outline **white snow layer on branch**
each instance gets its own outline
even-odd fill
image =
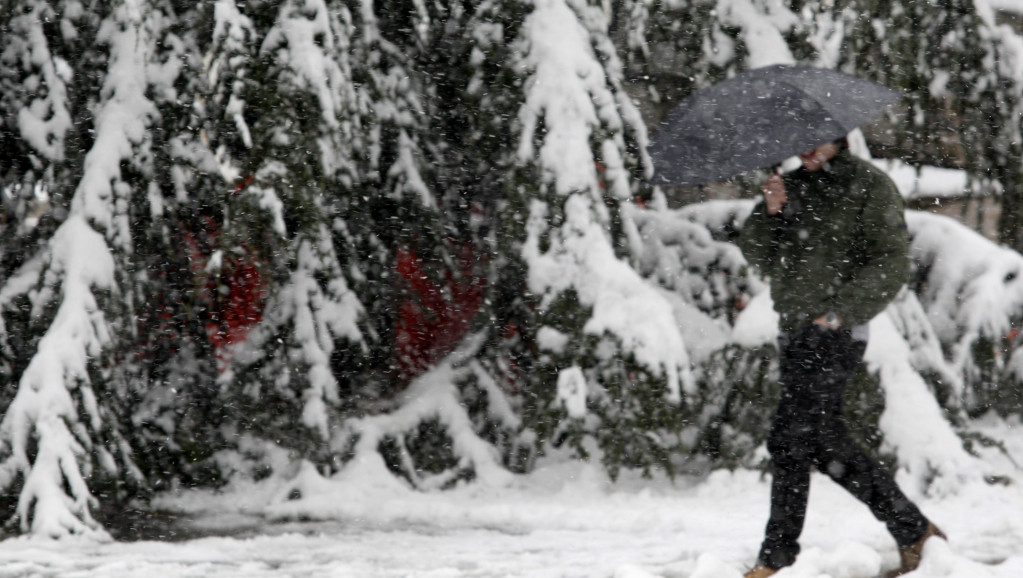
[[[629,266],[615,256],[602,223],[607,216],[597,180],[591,138],[600,128],[618,136],[626,127],[622,115],[634,112],[627,98],[619,100],[613,87],[617,70],[606,70],[594,52],[594,40],[606,36],[606,22],[599,21],[600,10],[585,3],[560,0],[537,0],[523,25],[520,66],[528,75],[525,102],[520,112],[522,134],[517,153],[521,162],[533,162],[539,140],[539,163],[545,181],[553,183],[556,194],[565,195],[565,224],[558,229],[548,230],[548,206],[536,200],[531,207],[524,256],[529,264],[529,288],[542,297],[546,306],[562,291],[574,289],[582,303],[594,310],[583,331],[596,336],[608,332],[619,338],[625,350],[634,354],[638,362],[667,380],[669,401],[679,402],[682,388],[694,387],[682,335],[674,321],[670,304]],[[601,144],[605,162],[610,162],[612,192],[621,197],[629,194],[621,154],[625,141]],[[550,249],[541,253],[539,239],[548,234],[552,240]]]
[[[49,161],[59,161],[64,159],[64,138],[72,123],[67,101],[67,83],[71,81],[73,74],[67,62],[58,56],[51,55],[42,24],[56,17],[51,7],[43,2],[34,6],[31,12],[13,18],[10,23],[11,32],[20,33],[28,43],[23,47],[24,57],[35,69],[36,73],[27,78],[24,84],[35,92],[35,97],[18,112],[18,128],[23,139]]]
[[[570,418],[582,418],[586,417],[587,385],[585,376],[580,366],[572,366],[559,371],[557,382],[557,400],[565,409]]]
[[[230,66],[232,56],[247,53],[246,41],[255,35],[253,24],[250,19],[240,13],[234,0],[217,0],[214,9],[214,28],[212,45],[218,48],[206,55],[204,64],[210,85],[217,85],[222,66]],[[243,78],[238,78],[231,88],[225,112],[231,116],[246,147],[251,148],[253,144],[250,131],[244,116],[245,102],[237,96],[237,92],[241,91],[243,86]],[[218,58],[213,58],[214,53],[219,54]]]
[[[353,436],[357,438],[352,459],[338,475],[338,482],[354,478],[370,478],[398,483],[396,478],[390,473],[378,449],[381,442],[387,437],[400,438],[418,428],[421,423],[436,419],[452,442],[451,450],[459,460],[459,468],[472,468],[477,480],[487,485],[504,486],[512,480],[512,474],[502,466],[499,450],[478,436],[462,402],[457,384],[471,374],[479,376],[483,372],[470,360],[483,342],[483,334],[475,334],[466,338],[457,350],[426,372],[415,379],[401,395],[394,411],[347,421],[345,426],[349,430],[335,439],[335,451],[345,451],[347,443]],[[442,486],[450,480],[451,471],[431,478],[427,477],[417,481],[418,485],[428,489]],[[503,413],[499,405],[497,411]]]
[[[518,148],[519,161],[532,162],[537,152],[535,139],[542,139],[539,154],[545,181],[553,182],[557,193],[566,195],[574,191],[586,191],[599,196],[594,154],[589,143],[595,130],[603,125],[612,130],[621,130],[622,124],[615,96],[608,86],[608,79],[591,46],[590,34],[565,0],[535,0],[533,11],[526,18],[523,26],[520,67],[530,75],[525,86],[526,100],[519,114],[522,125],[522,136]]]
[[[0,438],[9,457],[0,465],[0,487],[9,488],[19,473],[25,476],[16,513],[24,531],[55,537],[67,534],[103,533],[91,517],[88,509],[94,500],[86,485],[79,460],[87,461],[86,450],[67,426],[78,422],[79,411],[87,411],[89,420],[100,420],[94,408],[77,408],[69,390],[73,388],[89,388],[88,366],[90,357],[98,356],[110,338],[103,312],[99,311],[92,288],[113,289],[114,262],[103,236],[90,227],[81,213],[72,215],[57,231],[51,243],[53,253],[47,273],[47,285],[59,283],[61,304],[52,323],[40,342],[36,353],[21,377],[17,393],[0,424]],[[33,462],[27,454],[30,444],[39,448]],[[64,494],[65,482],[71,495]]]
[[[871,162],[890,176],[904,199],[931,198],[948,198],[961,197],[971,193],[970,188],[969,176],[965,170],[930,166],[913,166],[896,159],[871,159]],[[978,191],[983,193],[988,191]]]
[[[71,211],[81,213],[113,243],[122,250],[130,250],[130,228],[125,212],[115,210],[119,197],[128,196],[128,186],[121,178],[121,160],[132,158],[136,146],[146,138],[148,128],[158,113],[153,103],[146,97],[147,81],[147,54],[139,6],[129,0],[118,9],[114,19],[105,21],[100,28],[98,40],[110,47],[110,57],[107,74],[101,94],[103,101],[95,116],[95,142],[86,157],[82,179],[72,200]]]
[[[42,290],[32,296],[35,316],[56,300],[57,312],[20,380],[18,391],[0,425],[0,438],[9,457],[0,465],[0,487],[9,488],[19,473],[25,476],[16,513],[24,531],[56,537],[68,534],[106,535],[92,518],[88,508],[95,502],[84,479],[91,474],[91,452],[105,468],[115,467],[102,448],[95,447],[79,417],[85,417],[94,431],[103,425],[89,379],[89,361],[98,357],[111,339],[110,328],[92,290],[99,289],[116,293],[114,258],[109,241],[128,251],[131,247],[127,217],[114,208],[131,191],[121,179],[121,162],[133,156],[135,147],[145,139],[148,124],[156,113],[154,105],[145,97],[147,46],[140,7],[130,0],[119,7],[112,18],[102,24],[97,38],[110,48],[109,66],[95,117],[95,142],[85,158],[83,175],[72,200],[69,218],[59,227],[50,242],[51,255]],[[34,460],[30,461],[28,446],[38,447]],[[81,405],[77,405],[71,390],[77,390]]]
[[[609,29],[610,7],[606,5],[602,7],[589,4],[586,0],[570,0],[572,6],[589,32],[593,49],[605,72],[606,81],[610,88],[617,107],[617,113],[601,105],[600,117],[611,134],[601,144],[601,161],[605,168],[604,183],[616,198],[624,200],[632,197],[628,174],[622,153],[626,148],[624,132],[628,131],[634,139],[640,156],[639,161],[648,177],[653,174],[652,161],[647,153],[648,135],[646,124],[638,107],[624,87],[624,68],[617,48],[611,38]],[[595,101],[602,102],[602,98]]]
[[[356,321],[364,314],[364,309],[344,280],[328,231],[321,227],[318,240],[300,239],[297,250],[296,266],[288,282],[277,291],[272,302],[266,308],[266,318],[249,339],[240,346],[235,359],[240,365],[258,360],[266,349],[267,340],[275,338],[277,329],[293,324],[294,346],[288,348],[289,361],[303,369],[308,379],[308,388],[303,393],[302,424],[319,433],[324,440],[329,439],[328,407],[339,403],[338,384],[330,365],[330,360],[335,348],[335,339],[346,338],[352,346],[366,347]],[[322,287],[316,278],[321,274],[330,280],[326,287]],[[233,372],[226,372],[220,381],[229,383],[234,377]]]
[[[387,176],[393,178],[398,185],[404,189],[417,194],[424,207],[435,207],[436,203],[432,193],[420,174],[419,168],[419,148],[416,142],[403,128],[399,133],[397,158],[388,170]]]
[[[281,6],[278,22],[267,34],[260,48],[261,55],[276,54],[275,63],[285,70],[281,80],[313,94],[319,103],[323,133],[319,138],[321,163],[324,174],[331,175],[340,169],[342,164],[351,162],[342,151],[351,146],[350,121],[346,119],[358,100],[348,58],[350,39],[345,28],[323,0],[294,0]]]
[[[681,398],[681,391],[693,392],[694,382],[690,370],[690,362],[681,333],[674,319],[672,307],[659,291],[642,279],[632,267],[616,257],[603,229],[595,218],[591,200],[587,196],[576,194],[570,196],[565,204],[566,223],[559,229],[549,230],[546,205],[539,201],[532,203],[523,254],[529,265],[529,289],[542,297],[541,306],[546,307],[563,291],[574,289],[583,304],[592,307],[592,315],[582,330],[591,335],[610,333],[619,338],[625,350],[635,355],[636,359],[653,373],[665,377],[668,385],[668,400],[677,403]],[[540,250],[540,237],[549,234],[550,246],[546,253]]]
[[[946,399],[937,400],[946,405],[946,410],[952,412],[960,408],[965,385],[963,374],[946,359],[942,343],[935,331],[921,302],[918,295],[907,289],[902,291],[886,311],[893,324],[909,348],[910,353],[909,362],[916,371],[936,376],[949,391],[943,392],[933,392],[937,395],[946,394]]]
[[[907,211],[907,224],[913,236],[912,251],[914,260],[929,266],[926,289],[920,297],[936,333],[952,354],[951,361],[958,371],[964,371],[971,358],[973,345],[981,336],[996,341],[1009,334],[1011,319],[1020,317],[1023,306],[1023,256],[1003,246],[999,246],[951,218],[917,211]]]
[[[258,205],[271,217],[273,230],[283,238],[289,234],[284,217],[285,210],[284,205],[274,186],[264,185],[265,183],[287,179],[289,175],[288,168],[278,160],[269,160],[264,163],[256,173],[254,183],[246,188],[246,193],[257,199]]]
[[[330,25],[328,9],[322,0],[302,0],[298,2],[287,2],[281,6],[278,24],[268,32],[260,49],[261,55],[276,54],[275,62],[294,74],[293,83],[297,86],[310,89],[317,98],[321,109],[322,121],[332,128],[338,127],[338,114],[342,109],[335,95],[334,87],[342,85],[346,82],[343,72],[325,55],[335,49],[335,37]]]
[[[301,349],[294,351],[292,355],[308,365],[309,388],[303,395],[305,403],[301,419],[305,425],[318,431],[324,439],[328,439],[327,403],[335,405],[339,402],[336,380],[329,364],[334,348],[334,339],[343,337],[353,344],[361,344],[365,348],[357,321],[365,310],[345,282],[328,232],[321,229],[319,243],[302,242],[298,251],[298,264],[290,285],[285,288],[282,302],[285,306],[281,314],[293,318],[295,335]],[[327,269],[330,280],[325,291],[317,282],[316,273]]]
[[[777,64],[793,64],[795,60],[783,35],[799,25],[799,18],[779,0],[718,0],[717,9],[721,24],[739,28],[741,38],[746,45],[748,56],[747,68],[752,69]]]
[[[1021,3],[1017,0],[973,0],[978,7],[978,13],[980,10],[980,6],[985,5],[992,9],[1003,10],[1001,11],[1012,12],[1023,16],[1023,3]]]
[[[885,445],[893,449],[898,459],[899,469],[897,476],[902,488],[937,496],[954,493],[966,483],[979,481],[983,474],[980,467],[983,463],[967,453],[934,395],[912,362],[914,357],[909,345],[894,323],[891,309],[901,306],[897,301],[871,322],[868,347],[864,358],[870,369],[878,374],[885,394],[885,409],[879,421]]]
[[[420,144],[415,135],[419,133],[418,119],[426,108],[422,102],[410,74],[403,66],[406,60],[402,49],[390,42],[380,33],[373,0],[361,0],[360,10],[362,24],[360,28],[361,37],[358,42],[362,57],[378,63],[368,71],[372,81],[360,89],[356,103],[360,112],[372,112],[376,124],[368,129],[369,136],[365,145],[368,150],[373,173],[392,182],[392,192],[396,197],[406,193],[417,195],[423,206],[431,209],[436,207],[436,199],[420,173],[419,167],[424,163]],[[380,167],[381,154],[385,148],[382,126],[386,124],[394,125],[398,132],[397,154],[392,166]],[[372,103],[365,94],[372,93]]]
[[[998,24],[995,10],[1015,13],[1017,19],[1023,12],[1023,3],[1013,0],[974,0],[974,5],[985,26],[981,31],[986,46],[985,67],[1003,77],[1000,81],[1007,93],[1013,91],[1018,95],[1023,87],[1023,36],[1008,24]],[[1006,132],[1011,142],[1019,142],[1023,135],[1023,129],[1018,122],[1007,122],[999,130]],[[1015,115],[1005,114],[1004,118],[1018,118],[1023,112],[1017,99]],[[997,77],[993,74],[988,76]]]

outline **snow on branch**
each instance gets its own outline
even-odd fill
[[[211,85],[216,85],[223,68],[231,66],[232,59],[247,52],[246,44],[255,34],[254,27],[250,19],[241,14],[236,3],[230,0],[217,0],[214,9],[214,19],[215,23],[212,41],[213,49],[206,55],[205,62],[206,72]],[[233,120],[245,146],[250,149],[253,145],[250,129],[244,117],[245,101],[237,95],[243,90],[243,78],[236,78],[229,90],[228,101],[225,105],[225,111]],[[232,180],[237,175],[230,175]]]
[[[65,159],[64,143],[65,135],[72,125],[67,99],[67,84],[74,74],[66,61],[50,52],[43,28],[43,23],[55,18],[54,10],[44,3],[34,5],[31,11],[13,18],[10,23],[11,32],[22,34],[26,41],[25,57],[37,71],[27,82],[26,86],[36,86],[34,97],[27,105],[18,111],[18,128],[23,139],[48,160],[59,161]]]
[[[518,65],[530,74],[525,87],[526,100],[519,114],[522,125],[522,136],[518,146],[518,157],[521,162],[531,162],[536,154],[536,138],[542,139],[539,152],[541,166],[546,180],[553,181],[557,193],[565,195],[575,191],[586,191],[599,196],[597,177],[594,167],[595,160],[589,141],[595,129],[605,122],[613,128],[621,125],[614,95],[608,87],[605,71],[591,48],[590,35],[575,13],[564,0],[536,0],[534,10],[523,23],[522,60]],[[537,135],[542,124],[543,134]]]
[[[870,369],[878,374],[885,394],[885,409],[879,422],[886,446],[893,450],[898,459],[900,484],[931,495],[955,494],[967,481],[979,481],[983,473],[977,468],[982,464],[966,452],[946,413],[921,375],[922,367],[915,365],[920,361],[903,332],[907,326],[898,327],[897,322],[907,320],[907,310],[913,311],[916,296],[905,291],[885,312],[877,316],[870,324],[871,337],[864,358]]]
[[[336,449],[343,451],[348,440],[355,438],[354,457],[341,473],[345,476],[383,478],[390,477],[379,447],[386,438],[401,439],[425,422],[435,420],[444,428],[445,434],[451,441],[451,451],[459,461],[458,469],[471,469],[476,479],[487,485],[504,486],[510,481],[512,474],[502,466],[499,450],[476,434],[471,420],[462,404],[458,384],[471,375],[479,375],[478,367],[470,360],[483,343],[484,334],[476,334],[468,337],[457,350],[431,369],[413,380],[396,405],[398,409],[388,413],[349,420],[346,424],[347,431],[335,441]],[[415,482],[417,486],[425,488],[440,488],[451,482],[452,470],[434,475],[416,473],[410,462],[411,458],[404,450],[401,457],[406,463],[405,472],[420,476]],[[499,405],[494,407],[499,414],[508,411]]]
[[[77,422],[80,410],[95,423],[101,420],[95,407],[76,408],[69,389],[89,387],[88,359],[98,356],[110,339],[103,312],[99,311],[92,288],[113,289],[114,263],[104,238],[85,222],[83,215],[75,213],[57,230],[52,242],[53,255],[46,275],[48,287],[59,283],[60,306],[29,365],[22,375],[17,393],[0,425],[0,440],[9,456],[0,466],[0,487],[9,488],[19,474],[26,476],[16,511],[23,531],[56,537],[66,534],[103,533],[88,511],[95,501],[87,487],[79,462],[87,462],[88,439],[81,439],[68,427]],[[34,460],[28,455],[31,444],[39,449]],[[62,489],[66,483],[71,492],[66,496]]]
[[[421,89],[410,70],[414,67],[400,46],[388,40],[381,31],[373,0],[361,0],[359,15],[361,22],[358,27],[359,37],[355,43],[353,53],[371,65],[366,71],[371,81],[351,95],[353,106],[366,115],[370,127],[367,132],[365,145],[370,165],[369,176],[389,183],[390,193],[398,197],[408,194],[418,198],[423,207],[436,208],[436,198],[420,172],[424,162],[423,144],[418,136],[428,122],[424,122],[423,115],[428,108],[419,93]],[[421,36],[426,36],[421,27],[429,23],[419,19],[416,26]],[[393,147],[394,159],[388,158],[382,153]],[[388,138],[396,138],[396,142],[384,142]],[[392,162],[391,166],[381,166],[386,161]]]
[[[791,64],[795,61],[784,35],[798,26],[799,18],[779,0],[717,0],[717,10],[720,15],[721,24],[740,28],[740,36],[746,45],[748,56],[747,68],[751,69],[776,64]]]
[[[264,56],[270,53],[276,54],[275,63],[288,72],[290,82],[299,87],[309,89],[316,97],[320,105],[322,121],[330,128],[338,128],[338,116],[344,109],[336,94],[337,88],[347,84],[349,75],[338,67],[338,62],[327,56],[336,50],[337,39],[331,26],[329,10],[323,0],[305,0],[301,2],[287,2],[281,6],[278,24],[267,33],[260,48],[260,54]]]
[[[303,425],[318,433],[325,441],[329,436],[328,407],[339,404],[337,385],[330,363],[337,338],[345,338],[351,343],[366,347],[357,323],[365,310],[345,282],[328,231],[321,226],[318,239],[299,238],[295,266],[288,283],[279,288],[267,307],[264,321],[240,347],[234,362],[243,365],[254,362],[264,355],[268,340],[275,339],[290,323],[293,335],[287,346],[288,361],[301,367],[308,381],[308,387],[302,394],[304,402],[301,418]],[[230,383],[236,376],[229,370],[221,378],[222,383]],[[330,279],[324,288],[318,278]]]
[[[653,286],[644,281],[634,269],[615,256],[602,227],[593,218],[589,198],[574,194],[565,202],[566,224],[559,230],[547,230],[546,205],[534,200],[530,214],[527,239],[522,253],[530,266],[529,279],[530,291],[543,296],[541,307],[549,306],[555,297],[563,291],[574,289],[582,303],[593,307],[592,316],[583,331],[594,336],[609,332],[620,338],[624,348],[653,373],[665,377],[668,385],[668,399],[675,403],[680,402],[682,390],[691,391],[694,386],[688,355],[669,303]],[[550,249],[540,250],[540,236],[551,235]]]
[[[912,257],[925,269],[926,275],[920,297],[936,333],[943,342],[952,346],[952,363],[961,371],[968,362],[972,347],[978,338],[1001,339],[1009,333],[1012,319],[1019,320],[1023,306],[1023,256],[1003,246],[999,246],[951,218],[917,211],[907,211],[907,223],[912,236]]]
[[[540,200],[532,201],[523,256],[529,264],[530,291],[542,296],[541,307],[548,307],[559,294],[574,289],[582,304],[592,308],[592,316],[584,328],[585,333],[598,336],[606,332],[615,335],[625,349],[654,374],[666,378],[669,400],[679,402],[682,389],[693,387],[688,358],[668,302],[624,262],[616,257],[606,231],[607,210],[597,175],[592,141],[597,134],[620,135],[626,125],[623,112],[631,119],[633,108],[622,108],[615,89],[620,71],[616,59],[605,67],[593,48],[600,48],[607,33],[603,12],[585,3],[560,0],[537,0],[523,25],[518,66],[526,78],[525,101],[519,113],[522,130],[517,152],[520,163],[538,162],[544,181],[553,184],[555,193],[564,200],[564,225],[551,228],[550,208]],[[602,157],[612,163],[611,190],[619,198],[630,196],[623,163],[624,139],[614,138],[600,143]],[[549,247],[542,248],[541,237],[550,240]]]
[[[320,117],[318,141],[323,174],[331,175],[342,170],[352,171],[350,149],[358,136],[352,131],[355,112],[359,106],[359,90],[353,81],[350,58],[352,32],[347,24],[347,13],[330,9],[324,0],[304,0],[284,3],[280,9],[277,22],[267,33],[259,48],[260,56],[273,55],[274,65],[282,70],[276,82],[311,94],[319,105]]]
[[[103,101],[95,116],[95,142],[86,157],[83,175],[72,201],[71,211],[83,215],[121,250],[130,250],[130,229],[127,217],[115,209],[117,198],[125,196],[127,186],[121,179],[121,160],[132,158],[135,152],[135,146],[146,138],[148,128],[158,113],[154,105],[146,96],[147,83],[146,52],[142,35],[140,7],[133,2],[126,2],[117,11],[114,19],[105,21],[101,26],[97,40],[110,46],[110,58],[106,80],[100,95]]]
[[[38,318],[55,305],[55,314],[19,382],[18,391],[0,426],[0,438],[6,458],[0,466],[0,486],[10,490],[22,475],[23,480],[16,513],[23,530],[55,537],[70,534],[105,535],[88,511],[95,503],[87,484],[95,462],[108,471],[116,465],[92,434],[105,426],[90,379],[97,360],[111,341],[109,321],[97,300],[96,290],[117,294],[115,257],[110,244],[130,253],[130,231],[124,206],[131,187],[121,179],[121,163],[134,155],[156,113],[153,105],[146,97],[146,40],[141,6],[129,0],[119,7],[112,18],[102,24],[97,38],[109,48],[108,70],[95,114],[95,141],[84,161],[83,174],[71,203],[70,215],[50,240],[50,259],[45,269],[41,289],[32,294],[33,316]]]
[[[971,184],[969,172],[961,169],[954,169],[932,166],[914,166],[895,159],[871,159],[872,163],[886,172],[892,179],[902,196],[908,200],[924,198],[934,198],[939,199],[969,196],[979,196],[1002,193],[1000,183],[985,179]]]

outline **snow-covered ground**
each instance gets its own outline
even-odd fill
[[[126,543],[18,538],[0,542],[0,577],[126,578],[243,577],[415,577],[448,578],[477,577],[738,578],[755,558],[768,508],[768,479],[753,471],[738,471],[645,480],[630,473],[612,484],[597,466],[551,458],[534,472],[500,487],[469,484],[448,492],[414,492],[388,480],[365,477],[322,479],[306,469],[257,486],[238,486],[222,493],[184,493],[161,500],[162,506],[195,516],[192,529],[222,534],[243,527],[231,537],[212,537],[180,542],[143,541]],[[1023,490],[1019,484],[1001,485],[978,482],[943,497],[912,496],[949,535],[950,543],[934,542],[928,546],[924,565],[911,577],[1018,578],[1023,572]],[[779,578],[870,578],[896,564],[895,543],[861,505],[822,475],[814,478],[802,556],[795,566],[778,574]],[[1023,424],[990,419],[981,428],[1006,440],[1016,462],[1023,463]]]

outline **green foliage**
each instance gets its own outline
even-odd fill
[[[975,431],[960,431],[959,435],[967,452],[974,456],[981,457],[980,449],[991,448],[996,450],[1018,469],[1021,466],[1015,461],[1002,440],[997,440]],[[1010,485],[1015,482],[1008,476],[988,476],[984,479],[990,484]]]
[[[972,368],[968,375],[971,397],[968,401],[968,414],[975,419],[992,410],[1001,416],[1023,415],[1023,382],[1009,362],[1017,350],[1014,343],[1006,338],[996,340],[985,336],[980,336],[973,343],[971,349]]]
[[[621,468],[636,468],[648,475],[655,469],[665,470],[669,475],[674,475],[671,456],[684,448],[680,435],[686,422],[686,409],[671,401],[665,378],[651,374],[648,368],[638,363],[631,354],[609,357],[600,354],[604,351],[612,351],[621,345],[614,343],[615,337],[606,333],[601,339],[593,338],[589,339],[591,349],[598,358],[594,360],[590,382],[598,388],[590,402],[592,413],[600,420],[593,434],[602,454],[602,462],[612,479],[616,478]]]
[[[536,450],[541,453],[546,445],[552,444],[556,447],[567,442],[582,458],[589,457],[583,443],[587,431],[585,422],[579,418],[569,419],[566,408],[557,401],[557,384],[559,369],[571,366],[574,360],[586,354],[586,339],[583,335],[583,326],[589,314],[579,301],[577,294],[573,291],[564,291],[541,314],[530,320],[534,324],[531,345],[535,348],[535,332],[540,326],[547,325],[566,335],[573,336],[568,342],[568,348],[560,352],[543,352],[531,357],[527,372],[522,372],[522,413],[524,426],[534,433]]]
[[[237,429],[237,433],[269,440],[281,447],[291,450],[315,463],[325,463],[330,460],[325,438],[303,420],[304,394],[309,388],[309,364],[298,361],[282,366],[280,359],[287,359],[296,346],[292,323],[285,323],[269,336],[265,346],[265,355],[253,363],[244,366],[235,377],[232,384],[217,402],[225,407],[225,421]]]
[[[21,294],[0,305],[0,381],[10,386],[0,387],[0,407],[8,407],[16,391],[14,383],[27,366],[41,336],[33,327],[31,312],[32,306],[28,295]]]
[[[460,401],[473,425],[478,436],[499,451],[503,466],[514,473],[527,473],[531,467],[537,451],[526,435],[521,437],[521,406],[509,404],[513,399],[511,392],[513,387],[517,387],[518,383],[508,381],[498,382],[494,376],[503,377],[500,371],[491,370],[486,363],[487,359],[476,359],[476,371],[458,384]],[[502,413],[508,409],[512,413]],[[502,410],[495,409],[500,406]]]
[[[780,395],[780,388],[777,379],[777,349],[768,345],[751,349],[731,344],[712,354],[703,365],[695,394],[687,401],[694,418],[686,427],[685,437],[690,440],[689,451],[710,458],[715,465],[732,468],[739,467],[757,467],[755,451],[766,441],[775,407]]]
[[[565,446],[581,459],[589,459],[593,448],[599,449],[601,461],[611,476],[616,478],[622,468],[638,468],[648,475],[654,468],[672,472],[671,455],[682,448],[680,433],[685,421],[685,409],[671,401],[666,378],[655,374],[623,348],[617,336],[607,332],[600,335],[584,332],[584,326],[592,313],[580,303],[575,291],[569,290],[561,293],[538,318],[539,324],[568,336],[565,348],[560,351],[544,351],[534,360],[522,399],[523,424],[535,437],[536,451],[541,452],[549,445],[556,447]],[[581,368],[586,384],[586,416],[570,416],[558,390],[559,373],[570,367]]]
[[[877,375],[868,372],[866,364],[862,364],[847,385],[843,402],[845,420],[851,436],[868,454],[882,465],[894,471],[897,464],[894,456],[883,452],[884,437],[879,425],[880,419],[885,409],[885,395]]]

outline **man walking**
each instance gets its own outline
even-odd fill
[[[749,263],[769,279],[775,307],[780,316],[780,377],[783,390],[768,439],[773,471],[770,516],[756,566],[746,574],[746,578],[767,578],[795,561],[807,506],[811,466],[826,474],[868,506],[875,517],[884,522],[898,544],[901,564],[890,576],[897,576],[917,569],[925,541],[934,536],[946,538],[899,489],[891,475],[869,459],[851,439],[841,413],[844,386],[857,369],[866,348],[869,321],[886,307],[908,278],[908,241],[902,199],[886,174],[850,154],[844,137],[801,154],[802,168],[784,176],[772,176],[763,187],[764,202],[757,205],[743,227],[739,243]]]

